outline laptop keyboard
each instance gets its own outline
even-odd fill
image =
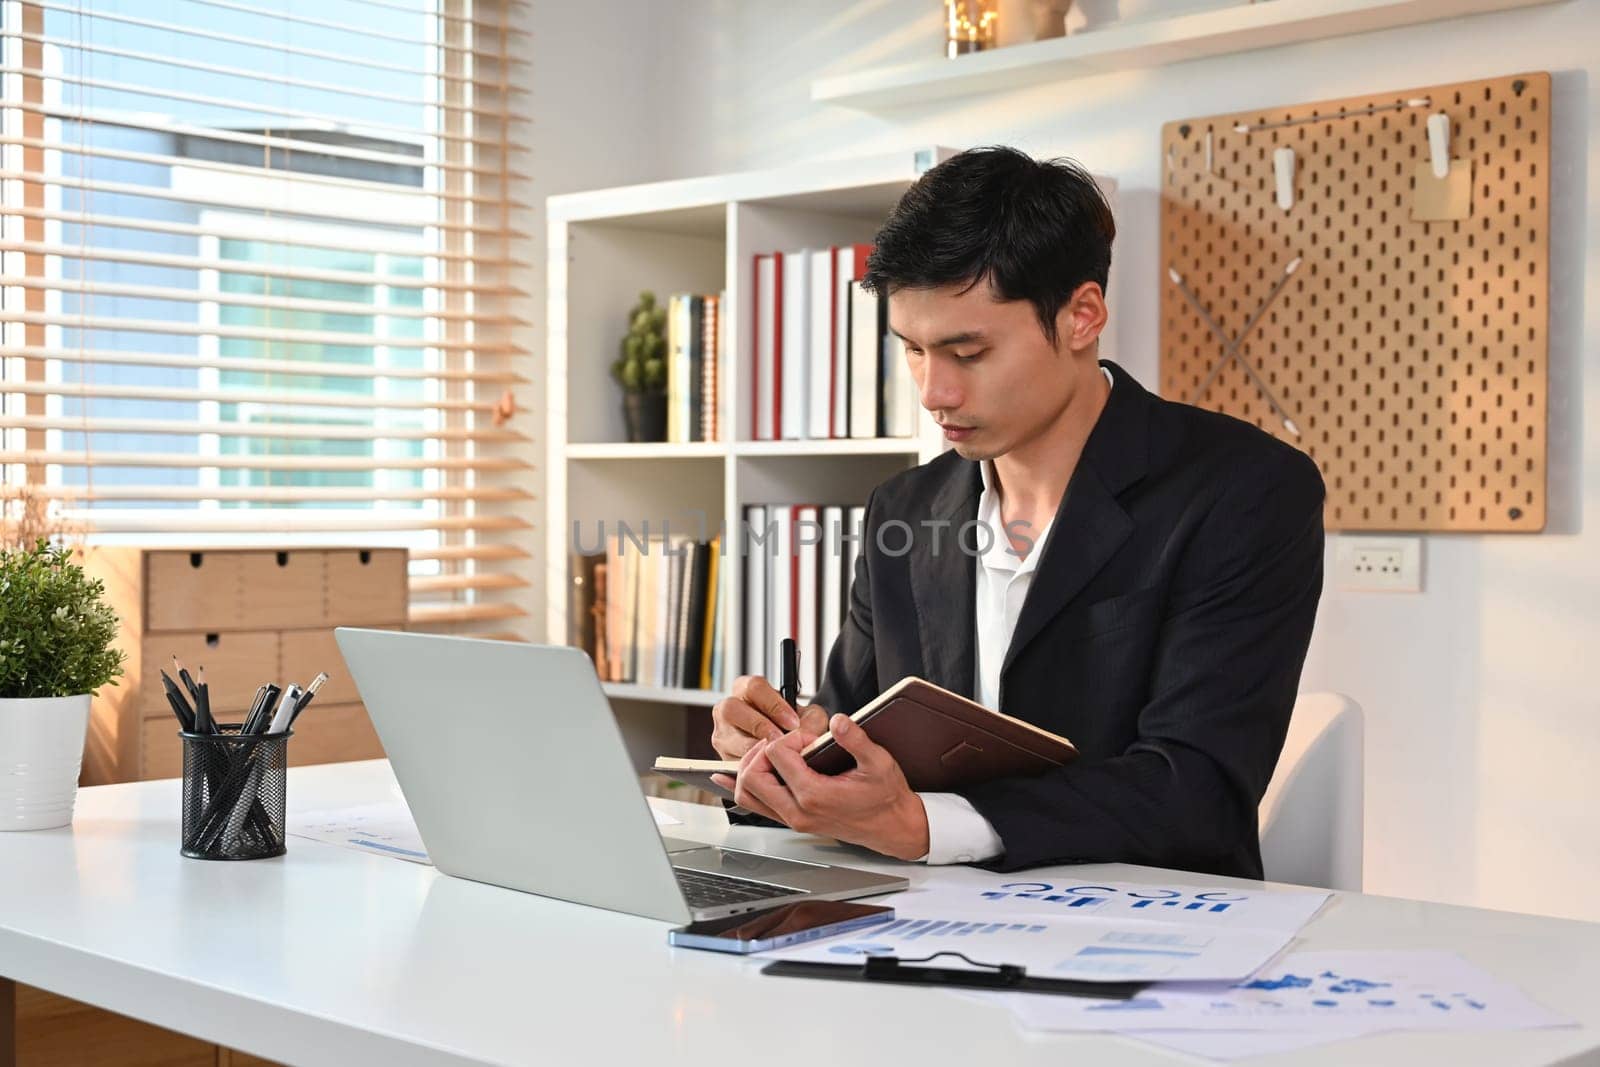
[[[675,874],[690,908],[710,907],[750,902],[791,895],[800,891],[789,887],[690,869],[674,867]]]

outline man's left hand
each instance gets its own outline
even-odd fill
[[[808,766],[799,753],[812,740],[797,731],[778,740],[760,742],[746,754],[736,779],[718,775],[719,784],[734,791],[736,803],[754,813],[779,821],[798,831],[832,837],[902,860],[916,860],[929,852],[928,822],[920,797],[911,790],[896,760],[846,715],[834,715],[828,724],[835,741],[855,758],[856,768],[838,775],[821,775]]]

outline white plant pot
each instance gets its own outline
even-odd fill
[[[0,831],[30,830],[62,827],[71,824],[92,696],[86,694],[54,698],[0,698]]]

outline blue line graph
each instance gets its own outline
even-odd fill
[[[411,856],[427,860],[427,854],[424,852],[400,847],[362,838],[350,838],[349,843],[356,846],[384,851],[397,854]]]
[[[1120,955],[1137,956],[1156,956],[1186,958],[1193,958],[1198,956],[1199,952],[1174,950],[1122,948],[1101,946],[1086,946],[1079,949],[1077,953],[1078,957],[1089,956]]]

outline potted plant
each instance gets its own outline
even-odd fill
[[[118,619],[103,599],[103,582],[88,578],[66,548],[40,539],[29,547],[0,548],[0,830],[28,830],[66,826],[71,820],[93,693],[123,673],[123,653],[113,646]]]
[[[621,353],[611,366],[612,377],[622,386],[624,414],[629,442],[665,441],[666,434],[666,310],[658,306],[653,292],[645,291],[640,294],[639,303],[629,312],[629,329],[621,344]]]

